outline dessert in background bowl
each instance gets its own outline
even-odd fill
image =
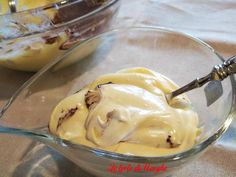
[[[1,0],[0,7],[0,15],[7,14],[14,12],[24,11],[27,10],[34,9],[40,7],[45,6],[51,3],[56,3],[62,1],[60,0],[42,0],[38,1],[26,0]]]
[[[141,97],[135,97],[135,92],[129,91],[125,97],[122,91],[121,82],[128,84],[125,88],[129,90],[135,90],[141,94],[150,95],[146,90],[153,91],[153,84],[157,84],[155,95],[162,84],[155,81],[159,78],[160,83],[167,83],[164,88],[173,88],[178,87],[169,83],[175,83],[182,86],[200,75],[208,73],[212,66],[223,62],[222,58],[208,45],[202,41],[185,34],[169,29],[146,27],[144,28],[127,28],[110,31],[84,41],[71,49],[60,58],[51,62],[38,72],[23,86],[18,90],[2,109],[0,123],[0,130],[7,130],[2,126],[19,128],[18,135],[28,135],[35,140],[43,142],[57,151],[86,171],[94,175],[104,177],[109,176],[113,177],[122,176],[133,177],[138,176],[168,176],[191,162],[195,158],[207,150],[225,131],[229,126],[235,114],[236,99],[235,94],[235,77],[229,77],[222,81],[223,94],[218,100],[208,107],[205,100],[204,87],[191,91],[186,94],[191,102],[191,110],[188,99],[184,111],[198,114],[198,121],[192,117],[189,122],[192,126],[186,125],[183,130],[191,127],[190,132],[195,132],[193,129],[202,128],[198,137],[189,136],[190,140],[197,139],[195,143],[188,143],[186,147],[177,152],[162,154],[148,153],[140,143],[138,151],[142,153],[133,154],[118,152],[87,145],[73,141],[73,135],[78,135],[83,128],[74,129],[66,134],[67,138],[58,135],[63,135],[63,130],[69,130],[70,126],[82,126],[76,122],[66,122],[66,118],[73,114],[81,114],[86,113],[86,102],[91,110],[90,115],[91,121],[87,124],[91,134],[87,136],[96,143],[102,145],[113,143],[92,134],[94,127],[98,128],[97,135],[106,127],[106,122],[95,117],[101,112],[96,112],[95,108],[101,108],[106,113],[110,105],[119,108],[118,112],[109,113],[108,117],[113,117],[114,125],[118,122],[113,116],[119,119],[121,113],[131,114],[126,109],[130,104],[134,113],[137,108],[149,110],[144,106],[151,105],[154,110],[159,105],[164,111],[167,107],[157,104],[158,96],[151,95],[155,99],[151,102]],[[173,147],[166,150],[178,148],[179,140],[167,136],[172,127],[185,126],[185,121],[168,121],[171,126],[167,129],[163,128],[166,122],[155,123],[156,119],[152,119],[154,128],[150,125],[152,132],[160,133],[157,129],[164,130],[160,146],[165,147]],[[150,146],[159,145],[154,139],[159,137],[149,137],[150,134],[143,134],[142,130],[149,126],[148,121],[134,129],[137,133],[132,133],[123,140],[146,142]],[[57,68],[73,56],[76,57],[78,51],[95,44],[97,48],[93,54],[88,56],[74,64],[59,70]],[[50,134],[48,127],[53,110],[64,107],[65,100],[69,102],[81,100],[87,101],[68,110],[67,108],[56,111],[52,114],[63,114],[54,117],[60,118],[61,125],[56,122],[52,123],[50,130],[54,131]],[[112,104],[96,104],[96,94],[99,89],[104,96],[100,103],[113,98]],[[165,171],[155,172],[149,167],[156,167],[166,166]],[[113,84],[104,84],[96,91],[97,85],[110,82],[112,77]],[[120,123],[123,134],[127,135],[127,129]],[[120,97],[115,97],[112,93],[120,93]],[[174,111],[181,112],[183,107],[178,110],[178,105]],[[122,172],[117,171],[120,166],[124,167]],[[86,87],[94,94],[87,94]],[[134,167],[140,167],[140,171],[135,171]],[[35,133],[25,131],[34,129]],[[85,93],[87,100],[81,99],[80,95],[85,98]],[[27,146],[19,143],[15,146]],[[37,158],[34,162],[33,166],[37,165]],[[116,139],[111,139],[117,141],[119,137],[115,134]],[[63,104],[57,104],[64,99]],[[82,123],[83,117],[78,118]],[[94,124],[97,120],[101,124]],[[143,114],[139,117],[144,120]],[[177,130],[174,136],[178,136]],[[133,125],[128,122],[127,126]],[[59,127],[56,133],[55,128]],[[142,77],[151,79],[141,79]],[[134,68],[128,70],[125,68]],[[5,132],[14,133],[14,131]],[[127,171],[130,166],[131,170]],[[156,125],[164,125],[159,127]]]
[[[70,48],[75,45],[88,38],[103,32],[109,28],[114,16],[118,10],[120,4],[119,0],[75,0],[65,1],[51,0],[40,1],[36,3],[30,3],[26,0],[20,0],[16,6],[19,10],[15,13],[9,13],[6,2],[2,2],[2,6],[0,18],[0,65],[8,68],[25,71],[36,71],[42,68],[45,64],[66,52]],[[78,60],[93,52],[96,48],[96,45],[95,48],[88,50],[85,49],[88,53],[78,53],[77,56],[81,55],[81,57],[76,59]],[[71,62],[66,64],[67,66],[75,61],[72,59]]]

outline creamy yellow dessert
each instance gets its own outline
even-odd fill
[[[78,25],[69,26],[65,29],[59,30],[54,29],[50,31],[51,27],[54,28],[54,25],[61,24],[83,15],[87,11],[94,8],[85,5],[87,1],[85,2],[81,1],[76,3],[76,7],[72,11],[68,13],[68,7],[60,8],[56,8],[56,7],[43,10],[44,11],[37,10],[37,12],[33,11],[29,11],[18,14],[3,15],[3,14],[10,13],[9,9],[9,5],[7,0],[0,1],[0,15],[2,15],[0,19],[0,65],[8,68],[25,71],[37,71],[40,69],[52,60],[65,53],[66,50],[85,39],[92,36],[93,32],[90,30],[94,31],[94,34],[99,33],[94,29],[103,29],[98,26],[104,26],[104,22],[99,25],[91,19],[82,23],[78,23]],[[92,44],[88,48],[84,45],[75,51],[65,60],[58,65],[57,64],[56,70],[78,61],[91,53],[96,49],[96,45]],[[43,6],[60,1],[61,0],[42,0],[38,1],[26,0],[17,0],[15,5],[17,10],[17,12]],[[31,35],[31,33],[41,32],[43,31],[48,31],[37,35]],[[95,25],[91,24],[92,21]],[[28,37],[23,37],[25,35]]]
[[[46,39],[41,38],[37,38],[18,41],[8,47],[8,46],[3,47],[3,48],[0,52],[0,65],[13,69],[21,70],[26,71],[36,71],[43,67],[46,64],[53,59],[54,59],[59,55],[64,53],[64,50],[60,50],[60,47],[67,38],[66,34],[61,33],[61,35],[50,38],[54,41],[51,43],[47,42]]]
[[[174,90],[179,87],[175,83],[159,73],[143,68],[131,68],[122,70],[116,73],[103,75],[81,90],[63,100],[57,105],[52,113],[49,125],[50,132],[55,135],[63,139],[69,140],[75,143],[119,153],[132,155],[149,156],[159,156],[177,153],[191,148],[195,143],[199,132],[198,123],[198,115],[192,108],[189,100],[185,95],[181,95],[175,98],[168,104],[164,95]]]
[[[26,71],[37,71],[50,61],[65,52],[61,48],[62,44],[68,39],[68,35],[64,32],[59,32],[61,33],[47,34],[42,36],[29,38],[16,39],[8,41],[4,41],[0,43],[0,65],[13,69],[21,70]],[[39,11],[38,14],[26,14],[20,15],[18,21],[14,21],[13,19],[7,20],[8,16],[4,17],[4,15],[0,20],[0,26],[3,26],[0,30],[0,42],[1,38],[13,36],[22,34],[26,31],[36,31],[44,28],[43,24],[45,23],[51,24],[50,20],[55,16],[56,10],[55,9],[51,9],[43,12],[41,16]],[[26,0],[17,0],[15,6],[17,11],[21,11],[35,8],[44,6],[52,3],[59,2],[59,0],[42,0],[38,1]],[[10,13],[8,2],[7,0],[3,0],[0,4],[0,14]],[[6,21],[10,21],[7,24]],[[44,18],[41,17],[44,15]],[[48,22],[44,21],[48,20]]]

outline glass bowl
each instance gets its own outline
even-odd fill
[[[48,133],[47,127],[51,113],[54,108],[63,98],[76,92],[95,79],[97,76],[108,73],[115,72],[121,69],[132,67],[145,67],[161,73],[174,81],[181,86],[193,80],[210,72],[213,66],[222,62],[223,58],[218,54],[207,44],[200,40],[185,34],[170,29],[150,27],[145,27],[141,28],[133,28],[119,29],[108,32],[89,39],[74,47],[69,49],[67,53],[51,62],[38,72],[19,89],[6,104],[1,110],[0,132],[29,136],[35,140],[38,140],[50,146],[88,172],[97,176],[167,176],[182,167],[186,165],[201,154],[222,135],[229,126],[235,114],[235,78],[229,77],[222,82],[223,94],[218,100],[207,108],[204,92],[204,87],[192,91],[187,94],[191,101],[194,108],[199,115],[200,125],[203,129],[199,139],[194,147],[181,153],[166,156],[152,157],[147,157],[118,154],[72,143],[53,136]],[[82,60],[61,69],[61,64],[72,58],[81,57],[81,52],[96,44],[96,49]],[[160,167],[166,166],[165,170],[154,173],[153,171],[144,170],[146,164],[150,167]],[[140,165],[141,171],[133,170]],[[127,171],[127,166],[132,166],[132,170]],[[4,127],[13,127],[18,129],[10,129]]]
[[[64,53],[71,47],[88,38],[108,30],[120,5],[120,0],[66,0],[33,9],[22,11],[16,13],[0,15],[0,65],[8,68],[25,71],[37,71],[51,60]]]

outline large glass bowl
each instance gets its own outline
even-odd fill
[[[11,133],[18,133],[18,135],[27,135],[34,139],[45,143],[74,162],[83,169],[97,176],[155,176],[157,175],[166,176],[183,166],[189,163],[203,152],[221,136],[229,126],[235,114],[235,81],[233,77],[229,77],[222,82],[223,94],[218,100],[208,107],[206,105],[204,87],[192,91],[187,94],[192,102],[193,107],[199,113],[200,124],[199,126],[203,128],[200,137],[195,146],[181,153],[166,156],[156,157],[145,157],[119,154],[75,144],[52,136],[47,134],[47,127],[52,110],[63,98],[76,92],[100,75],[117,71],[121,69],[132,67],[145,67],[161,73],[174,81],[181,86],[191,81],[196,78],[209,73],[214,65],[222,63],[223,59],[208,45],[200,40],[185,34],[168,29],[149,27],[144,28],[131,28],[114,30],[92,38],[83,42],[46,66],[36,74],[18,90],[2,109],[1,122],[1,126],[19,128],[19,129],[7,129],[3,127],[0,128],[0,132]],[[121,163],[124,166],[130,165],[134,167],[138,165],[142,167],[146,164],[153,166],[165,165],[168,169],[164,172],[156,173],[143,171],[139,172],[132,171],[120,173],[112,173],[108,170],[112,164],[118,167]],[[73,56],[80,58],[84,50],[95,45],[97,49],[84,59],[62,69],[60,65],[68,60]],[[37,130],[35,133],[19,130],[20,129]]]
[[[120,4],[119,0],[62,0],[59,2],[55,3],[33,9],[22,11],[16,13],[0,15],[0,65],[8,68],[25,71],[37,71],[50,61],[61,55],[74,45],[88,38],[108,30],[110,26],[114,16],[118,10]]]

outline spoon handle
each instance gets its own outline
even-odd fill
[[[8,2],[9,8],[11,13],[15,13],[17,11],[16,8],[16,0],[8,0]]]
[[[216,65],[213,70],[215,69],[220,78],[220,80],[222,80],[229,76],[229,75],[234,74],[236,73],[236,55],[234,56],[233,56],[227,60],[222,64]]]
[[[202,86],[206,83],[210,81],[211,79],[211,74],[209,74],[206,76],[201,78],[197,78],[191,82],[184,86],[166,95],[166,98],[168,102],[173,98],[183,93],[187,92],[196,88],[198,88]]]
[[[236,73],[236,55],[221,63],[223,64],[221,64],[215,65],[212,70],[209,74],[201,78],[198,78],[196,79],[184,86],[166,95],[167,101],[169,101],[173,98],[181,94],[202,86],[208,82],[214,80],[222,81],[223,80],[228,77],[228,76]]]

